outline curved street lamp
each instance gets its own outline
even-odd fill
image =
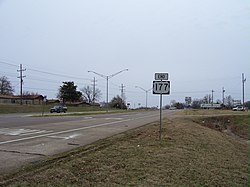
[[[98,73],[94,71],[87,71],[90,73],[91,72],[105,79],[106,79],[107,83],[106,88],[106,103],[107,113],[108,111],[108,83],[109,79],[125,71],[128,71],[128,69],[123,69],[125,70],[122,70],[116,73],[109,75],[105,75]]]
[[[139,88],[144,91],[145,91],[146,95],[146,110],[147,108],[147,104],[148,96],[148,92],[152,90],[154,88],[151,88],[147,90],[139,86],[135,86],[135,88]]]

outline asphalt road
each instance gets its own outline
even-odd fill
[[[24,165],[45,158],[45,157],[64,152],[80,146],[89,144],[101,139],[144,125],[151,122],[159,120],[159,111],[149,111],[147,112],[138,112],[118,114],[106,114],[98,115],[78,116],[74,117],[70,116],[37,117],[33,117],[25,115],[0,115],[0,173],[11,171]],[[172,111],[163,111],[163,116],[171,115]]]

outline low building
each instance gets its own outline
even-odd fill
[[[37,105],[41,105],[43,103],[44,97],[41,95],[29,95],[21,97],[21,96],[2,95],[0,95],[0,104],[20,104],[22,100],[22,104]]]
[[[58,99],[48,99],[47,101],[46,99],[46,104],[49,105],[58,104],[62,102]]]
[[[201,104],[200,107],[204,109],[220,109],[221,108],[221,104],[213,103],[209,103],[211,104]]]
[[[14,103],[14,99],[15,101],[14,96],[8,95],[7,95],[0,95],[0,104],[9,104]]]

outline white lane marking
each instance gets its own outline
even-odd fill
[[[76,137],[82,135],[80,134],[72,134],[74,135],[66,136],[47,136],[50,138],[62,139],[69,140],[67,139],[72,139]]]
[[[4,129],[0,129],[0,134],[7,135],[18,135],[22,133],[28,132],[30,130],[26,129],[28,130],[20,129],[16,129],[2,128]]]
[[[47,133],[52,131],[41,130],[29,129],[15,129],[5,128],[1,128],[0,131],[0,135],[4,135],[17,136],[23,136],[29,134],[27,135],[33,134],[42,133],[46,132]]]
[[[85,127],[73,129],[62,131],[52,133],[44,134],[36,136],[29,137],[23,138],[12,140],[0,142],[0,145],[2,145],[15,142],[19,142],[21,141],[34,139],[43,137],[52,136],[54,135],[67,133],[77,131],[88,129],[104,126],[110,125],[118,123],[120,123],[133,120],[149,117],[149,118],[152,117],[158,116],[158,114],[153,114],[155,115],[145,116],[140,116],[142,117],[128,119],[117,121],[106,123],[96,125]]]
[[[84,119],[93,119],[93,117],[84,117]]]
[[[26,136],[36,134],[47,133],[54,132],[52,131],[40,130],[42,131],[33,132],[19,135],[22,136]]]
[[[105,120],[122,120],[124,118],[105,118]]]
[[[105,126],[117,123],[121,123],[124,122],[129,121],[132,119],[128,119],[124,120],[118,121],[106,123],[92,126],[85,127],[73,129],[62,131],[52,133],[44,134],[36,136],[29,137],[23,138],[12,140],[1,142],[0,141],[0,145],[16,142],[27,140],[39,138],[43,137],[52,136],[54,135],[67,133],[76,131],[88,129],[98,127]]]

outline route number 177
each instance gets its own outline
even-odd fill
[[[168,94],[169,96],[170,92],[170,81],[153,81],[153,94]]]

